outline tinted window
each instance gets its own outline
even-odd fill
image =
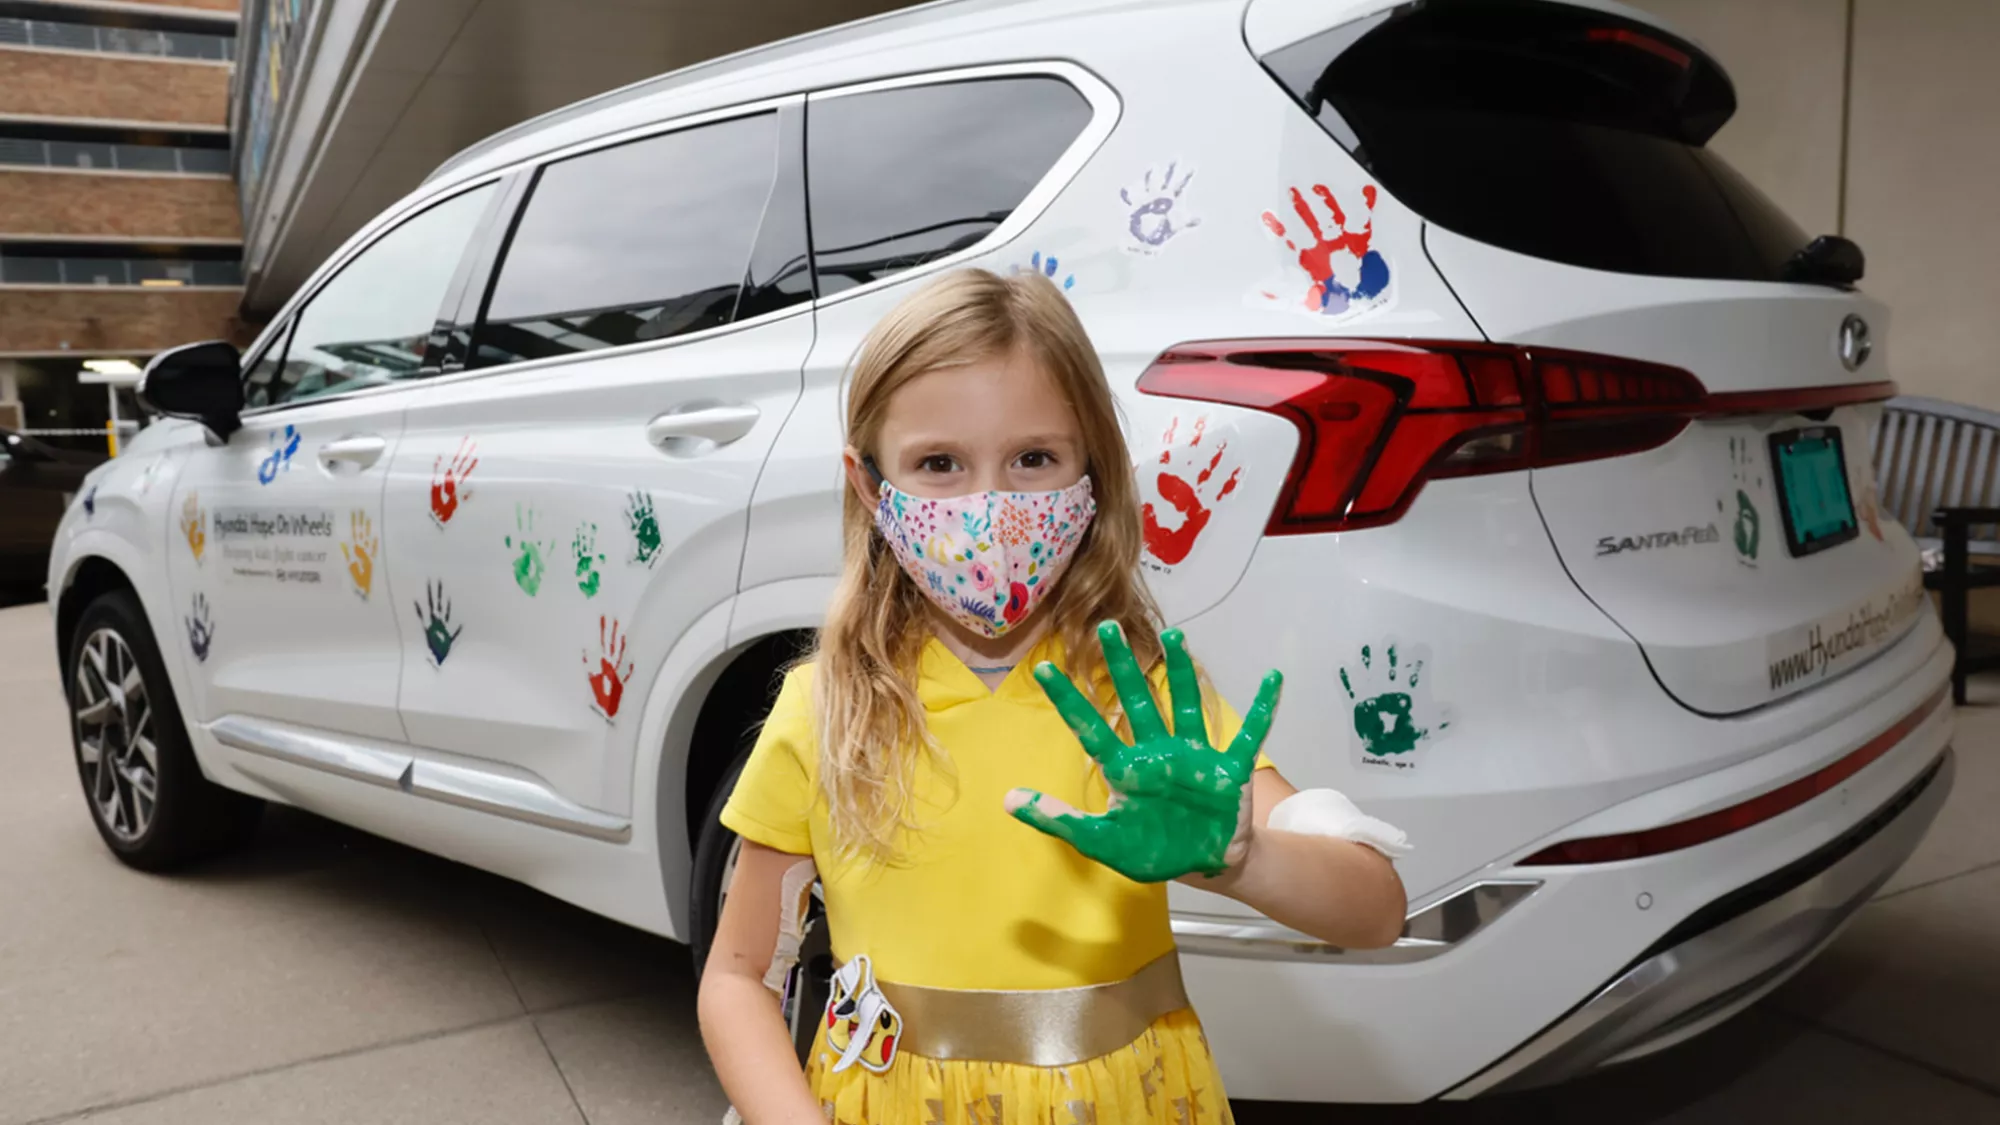
[[[974,245],[1002,223],[1081,132],[1092,113],[1086,99],[1066,83],[1049,77],[1021,77],[911,87],[811,101],[808,125],[808,176],[814,260],[822,295],[882,278]]]
[[[505,254],[474,347],[474,367],[663,339],[724,324],[734,319],[768,205],[784,205],[772,192],[780,157],[778,114],[770,113],[675,132],[573,157],[543,169]],[[803,232],[794,213],[789,298],[762,301],[758,313],[810,296],[803,264]]]
[[[245,397],[249,406],[270,405],[412,377],[419,373],[427,340],[435,326],[445,292],[495,188],[489,184],[453,197],[423,211],[380,238],[347,263],[296,313],[292,334],[281,364],[259,363],[245,375]]]
[[[1736,109],[1729,79],[1693,45],[1646,25],[1568,5],[1510,0],[1436,0],[1402,7],[1388,18],[1343,26],[1265,57],[1265,66],[1391,193],[1430,221],[1478,240],[1545,259],[1612,271],[1693,278],[1780,280],[1785,262],[1808,241],[1802,230],[1704,144]]]

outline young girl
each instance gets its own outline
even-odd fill
[[[969,1125],[1147,1121],[1184,1125],[1232,1120],[1207,1041],[1181,987],[1164,882],[1173,878],[1239,899],[1282,923],[1343,947],[1385,946],[1399,935],[1406,900],[1390,859],[1403,840],[1328,789],[1297,793],[1259,753],[1280,682],[1272,672],[1243,722],[1203,683],[1175,630],[1165,633],[1137,571],[1142,529],[1131,464],[1102,368],[1066,298],[1041,276],[1000,277],[978,270],[950,274],[907,299],[872,330],[858,357],[848,398],[844,572],[812,660],[791,670],[721,819],[745,841],[699,991],[701,1030],[724,1089],[748,1125]],[[774,991],[795,953],[807,887],[820,879],[837,977],[803,1076]]]

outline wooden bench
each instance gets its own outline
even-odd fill
[[[1976,672],[2000,667],[2000,639],[1970,634],[1968,595],[1972,589],[2000,586],[2000,413],[1918,396],[1900,396],[1887,401],[1873,437],[1873,463],[1881,511],[1904,525],[1922,552],[1925,587],[1939,592],[1942,624],[1957,653],[1953,674],[1954,702],[1964,704],[1966,677]]]

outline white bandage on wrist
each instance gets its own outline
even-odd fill
[[[1342,793],[1327,787],[1299,791],[1279,802],[1271,811],[1267,823],[1270,829],[1310,835],[1333,836],[1369,846],[1391,860],[1398,859],[1413,850],[1402,830],[1363,813]]]
[[[811,888],[817,877],[816,866],[812,859],[806,858],[792,865],[781,878],[779,928],[772,959],[763,980],[766,987],[783,996],[787,977],[797,961],[804,935],[804,925],[810,906]]]

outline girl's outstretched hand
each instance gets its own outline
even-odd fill
[[[1112,792],[1107,812],[1091,816],[1034,790],[1016,789],[1007,794],[1007,808],[1018,820],[1066,842],[1082,854],[1139,882],[1162,882],[1193,873],[1218,876],[1241,859],[1248,846],[1251,812],[1249,783],[1258,751],[1270,727],[1282,682],[1282,673],[1268,672],[1228,751],[1218,752],[1209,742],[1197,675],[1179,629],[1162,633],[1174,726],[1169,732],[1146,679],[1115,621],[1097,627],[1108,671],[1133,732],[1133,742],[1127,745],[1067,677],[1046,661],[1033,670],[1037,680],[1088,753],[1099,763]]]

